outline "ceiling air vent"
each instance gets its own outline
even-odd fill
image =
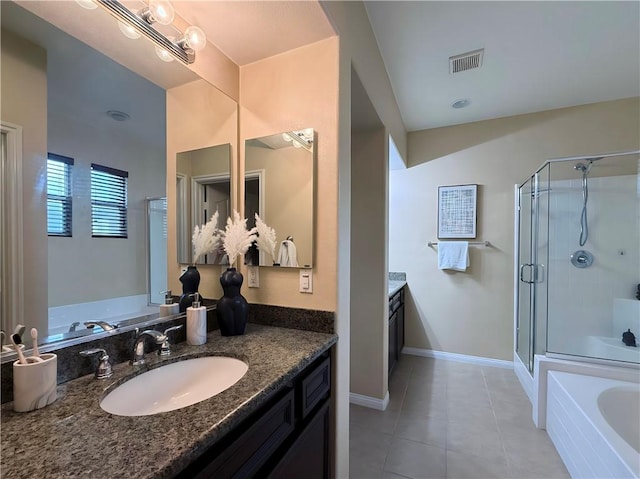
[[[450,74],[453,74],[473,69],[480,68],[482,64],[484,49],[477,50],[449,57],[450,70]]]

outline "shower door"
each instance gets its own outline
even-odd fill
[[[518,253],[518,304],[516,328],[516,352],[525,366],[533,373],[534,355],[545,352],[546,319],[547,309],[546,268],[548,252],[548,217],[549,169],[546,167],[537,172],[518,189],[519,230]]]
[[[167,201],[165,196],[161,198],[147,198],[146,202],[147,210],[147,237],[148,241],[147,248],[148,252],[147,265],[148,288],[149,304],[163,304],[165,295],[161,293],[167,290]]]

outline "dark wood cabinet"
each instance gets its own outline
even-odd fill
[[[299,478],[310,479],[326,479],[330,478],[329,463],[329,443],[328,439],[330,419],[329,410],[329,403],[325,402],[304,429],[294,444],[290,447],[285,455],[268,476],[271,479]]]
[[[389,327],[388,368],[389,374],[391,374],[404,346],[404,287],[389,299]]]
[[[389,333],[388,344],[389,344],[388,351],[388,369],[390,374],[392,371],[398,358],[398,327],[397,314],[395,313],[390,316],[388,327],[389,329],[388,335]]]
[[[259,410],[241,424],[219,443],[208,450],[176,477],[183,478],[213,478],[217,479],[236,478],[286,478],[303,477],[307,479],[330,479],[330,437],[329,433],[331,384],[330,378],[331,360],[329,351],[297,375],[286,387],[272,398]]]

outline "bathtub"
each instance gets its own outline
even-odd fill
[[[640,347],[633,347],[627,346],[622,342],[621,337],[590,336],[586,338],[586,350],[589,353],[584,356],[627,362],[630,363],[640,364]]]
[[[611,479],[640,478],[640,384],[592,376],[588,376],[549,370],[547,382],[547,398],[546,429],[572,477],[577,478]]]
[[[159,312],[159,305],[149,306],[147,294],[114,298],[104,300],[74,304],[49,308],[49,329],[48,334],[52,336],[68,332],[71,324],[77,321],[81,323],[77,329],[84,329],[83,321],[100,320],[115,324],[133,318],[145,316]]]

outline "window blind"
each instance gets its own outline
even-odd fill
[[[48,153],[47,166],[47,228],[49,236],[61,236],[72,237],[72,214],[71,171],[75,159],[51,153]]]
[[[127,186],[128,172],[96,164],[91,164],[91,192],[92,214],[92,237],[102,237],[127,238]]]

